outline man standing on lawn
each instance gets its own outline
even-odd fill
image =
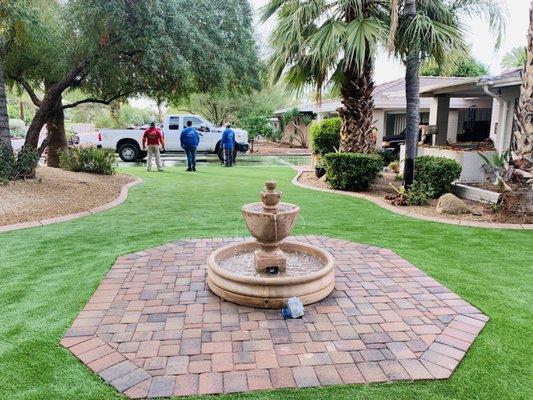
[[[181,147],[183,148],[186,153],[187,157],[188,166],[187,170],[192,172],[196,171],[196,154],[198,145],[200,141],[200,137],[199,133],[196,129],[192,128],[192,121],[188,120],[186,124],[187,128],[183,129],[180,138]]]
[[[163,171],[161,163],[160,149],[164,150],[164,140],[163,135],[159,128],[156,127],[155,122],[151,122],[149,127],[144,133],[142,139],[142,148],[143,150],[147,149],[147,171],[151,171],[152,161],[153,156],[155,155],[157,170],[159,171]]]
[[[227,122],[226,128],[223,132],[221,142],[223,148],[224,162],[224,167],[232,167],[234,163],[233,155],[235,143],[235,133],[231,128],[231,124]]]

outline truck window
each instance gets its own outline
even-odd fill
[[[191,121],[192,123],[192,127],[198,130],[203,123],[199,118],[195,117],[184,117],[184,126],[187,126],[187,121]]]
[[[180,128],[179,121],[179,117],[170,117],[169,120],[169,130],[179,130]]]

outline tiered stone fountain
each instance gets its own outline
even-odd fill
[[[243,305],[265,308],[282,308],[290,297],[298,296],[304,305],[313,303],[327,297],[333,291],[335,274],[333,257],[327,252],[310,244],[285,240],[291,233],[296,223],[300,208],[293,204],[280,202],[282,193],[276,190],[276,181],[266,181],[265,191],[261,192],[261,202],[248,204],[241,209],[247,227],[255,240],[230,245],[220,248],[211,254],[208,261],[208,285],[213,292],[226,300]]]

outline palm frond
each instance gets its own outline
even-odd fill
[[[344,46],[345,50],[345,63],[346,67],[354,65],[357,69],[362,69],[369,54],[373,53],[378,44],[384,42],[386,37],[386,28],[382,21],[380,21],[373,17],[367,18],[360,17],[349,23],[346,27],[346,34]]]
[[[478,16],[488,20],[489,24],[490,30],[495,36],[496,40],[495,45],[496,49],[501,46],[501,42],[506,30],[506,22],[508,15],[508,11],[503,0],[453,0],[451,7],[452,9],[460,13],[469,17]]]

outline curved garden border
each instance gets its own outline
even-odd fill
[[[467,221],[454,220],[442,218],[437,218],[424,215],[397,207],[390,204],[384,200],[380,199],[361,193],[350,192],[317,187],[303,183],[298,180],[303,173],[309,171],[303,168],[293,167],[297,172],[297,173],[291,182],[296,186],[317,191],[344,195],[352,197],[361,198],[372,202],[377,205],[394,213],[422,220],[443,223],[447,224],[474,227],[498,229],[514,229],[533,230],[533,224],[516,224],[494,223]]]
[[[49,225],[52,224],[71,220],[96,214],[113,208],[123,203],[127,199],[128,193],[130,188],[142,182],[142,178],[136,176],[134,181],[128,183],[122,187],[119,196],[114,200],[108,203],[91,209],[86,211],[40,220],[0,226],[0,232],[5,232],[29,228]]]

